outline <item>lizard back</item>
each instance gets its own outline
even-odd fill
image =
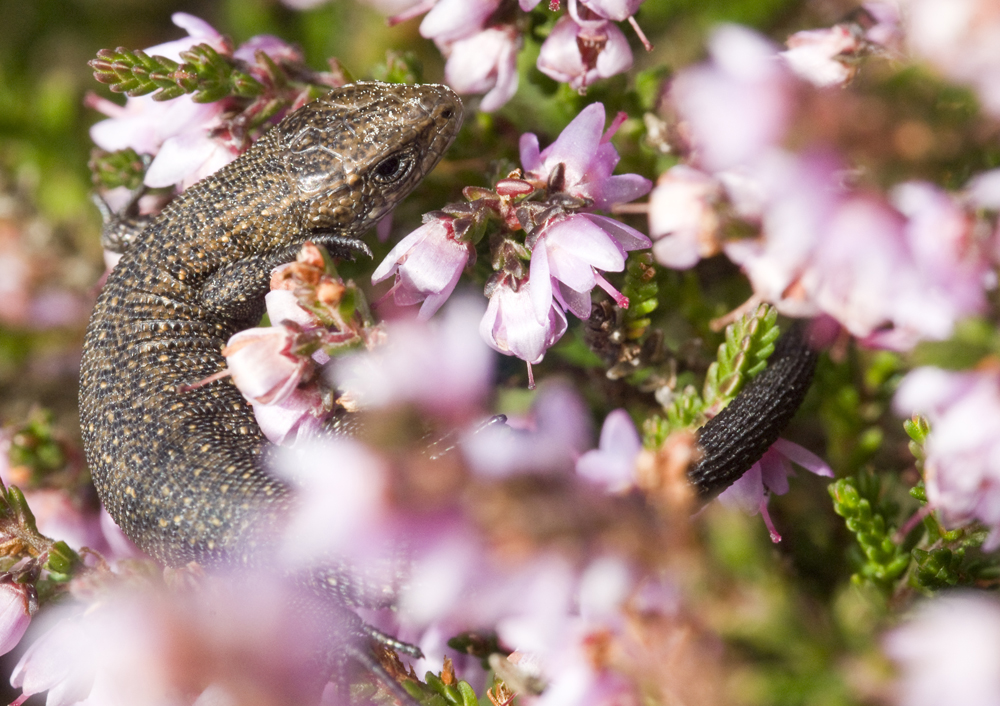
[[[185,392],[178,391],[226,368],[221,349],[234,332],[258,324],[272,268],[291,259],[306,239],[322,244],[341,257],[369,250],[359,238],[431,170],[456,135],[463,115],[460,101],[448,87],[363,83],[340,88],[288,115],[238,159],[177,197],[143,230],[108,277],[91,318],[84,345],[80,393],[81,423],[87,460],[103,505],[128,536],[147,552],[169,566],[195,561],[205,565],[246,563],[267,544],[292,502],[288,487],[268,473],[263,460],[267,446],[249,405],[228,378]]]

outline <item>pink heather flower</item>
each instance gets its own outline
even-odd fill
[[[975,90],[984,108],[995,116],[1000,114],[1000,54],[996,52],[997,38],[1000,33],[1000,15],[993,0],[899,0],[904,26],[904,34],[910,49],[913,53],[924,58],[951,80],[970,84]]]
[[[602,21],[580,25],[568,14],[560,18],[543,44],[537,62],[538,69],[555,80],[568,84],[578,91],[583,91],[594,82],[629,70],[633,62],[631,50],[623,33],[612,22]],[[585,53],[581,51],[581,46],[588,48]]]
[[[645,0],[579,0],[579,4],[583,5],[596,14],[603,18],[620,22],[627,20],[636,13]],[[570,5],[571,11],[575,11],[576,0],[570,0]]]
[[[617,409],[608,414],[602,426],[598,448],[586,452],[576,462],[576,473],[602,486],[609,492],[623,492],[635,484],[635,462],[642,448],[641,440],[632,419],[624,409]]]
[[[723,505],[739,508],[751,515],[761,514],[769,531],[772,541],[776,543],[781,541],[781,537],[775,528],[767,510],[767,505],[771,494],[783,495],[789,490],[788,477],[794,476],[793,463],[817,475],[829,477],[833,477],[833,470],[816,455],[797,444],[779,438],[759,460],[738,480],[717,497]]]
[[[792,116],[794,80],[773,46],[760,35],[742,27],[728,25],[715,30],[708,43],[712,62],[680,71],[672,83],[671,96],[680,116],[687,124],[697,159],[709,172],[741,166],[752,166],[783,139]]]
[[[304,440],[315,438],[324,434],[323,420],[329,416],[329,410],[325,407],[321,392],[312,385],[302,389],[296,389],[279,402],[265,404],[251,401],[256,420],[266,438],[273,443],[279,445],[295,445]]]
[[[0,587],[0,655],[5,654],[14,648],[21,640],[31,620],[28,610],[27,598],[22,586],[12,583],[2,583]]]
[[[294,391],[311,365],[310,358],[295,354],[292,349],[297,340],[298,330],[283,322],[275,326],[249,329],[233,334],[223,352],[227,359],[228,368],[236,385],[248,400],[261,404],[278,404]]]
[[[350,394],[364,408],[375,408],[404,403],[413,403],[425,410],[466,422],[486,397],[492,379],[494,355],[476,332],[476,325],[483,315],[483,308],[478,300],[457,297],[447,308],[441,318],[432,322],[410,321],[391,322],[386,331],[387,343],[371,351],[344,357],[336,362],[334,375],[339,388]]]
[[[720,248],[718,231],[719,219],[715,207],[721,195],[718,181],[699,171],[684,165],[677,165],[662,174],[650,194],[648,215],[650,234],[654,241],[652,248],[656,260],[665,266],[677,269],[686,269],[694,266],[700,259],[716,254]]]
[[[551,218],[541,227],[532,250],[530,269],[531,295],[536,317],[542,320],[551,305],[553,296],[564,307],[582,319],[588,319],[591,309],[590,291],[597,285],[604,289],[622,306],[628,307],[628,300],[600,275],[599,271],[623,271],[626,251],[648,248],[651,242],[638,231],[605,217],[579,213]]]
[[[994,598],[981,593],[961,592],[944,595],[925,601],[918,606],[909,620],[887,634],[883,641],[885,653],[899,665],[900,670],[898,703],[902,706],[993,706],[1000,702],[1000,607]]]
[[[391,291],[395,304],[403,306],[423,302],[417,318],[427,320],[442,306],[454,289],[469,259],[472,249],[471,244],[455,238],[451,217],[435,217],[405,237],[396,244],[372,275],[372,283],[376,284],[395,274],[395,281]]]
[[[531,364],[541,362],[546,350],[562,337],[567,327],[567,320],[561,308],[551,300],[548,310],[538,317],[532,298],[530,281],[518,282],[505,278],[490,290],[488,308],[480,323],[480,334],[492,348],[506,355],[513,355]]]
[[[479,107],[482,112],[493,112],[508,102],[516,92],[518,85],[518,74],[516,66],[517,53],[522,39],[514,26],[505,25],[485,29],[471,36],[455,40],[447,47],[445,73],[447,84],[460,94],[485,93]]]
[[[865,39],[870,43],[891,49],[897,50],[902,42],[902,31],[900,25],[900,15],[899,6],[892,0],[863,3],[862,7],[876,22],[865,30]]]
[[[1000,546],[1000,374],[995,370],[953,372],[931,367],[922,367],[910,372],[900,385],[894,400],[894,408],[902,417],[916,413],[926,416],[930,422],[931,432],[926,441],[925,482],[929,505],[938,510],[947,526],[956,527],[977,519],[992,530],[983,548],[990,552]]]
[[[22,696],[14,703],[19,704],[28,696],[48,691],[46,703],[55,706],[68,706],[86,698],[90,691],[93,678],[92,649],[86,633],[86,628],[79,619],[68,618],[59,621],[29,647],[12,671],[10,679],[11,686],[22,689]]]
[[[608,210],[614,205],[627,202],[643,196],[650,191],[652,184],[649,180],[636,174],[611,175],[619,160],[619,155],[610,140],[624,118],[624,113],[617,117],[608,130],[604,133],[605,111],[602,103],[592,103],[582,110],[545,150],[540,151],[538,137],[530,132],[522,135],[520,141],[520,157],[527,179],[547,183],[552,172],[560,163],[564,165],[564,191],[575,196],[593,200],[593,209]]]
[[[826,29],[802,31],[792,34],[787,41],[788,50],[780,53],[795,74],[818,87],[844,85],[852,79],[857,68],[844,60],[862,49],[861,41],[847,25],[839,24]]]

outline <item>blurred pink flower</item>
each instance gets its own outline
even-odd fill
[[[443,305],[454,289],[473,251],[471,243],[456,239],[453,227],[453,218],[449,216],[431,217],[426,223],[399,241],[372,274],[372,283],[377,284],[395,274],[395,281],[390,291],[396,304],[404,306],[423,302],[418,315],[420,320],[427,320]]]
[[[289,323],[280,323],[275,326],[249,329],[237,333],[232,336],[223,350],[233,381],[247,399],[260,404],[278,404],[290,395],[300,383],[304,375],[311,367],[311,358],[293,352],[300,330]]]
[[[268,440],[277,445],[292,445],[324,435],[324,421],[331,413],[325,406],[321,391],[314,386],[308,386],[303,389],[295,389],[287,396],[276,402],[267,404],[251,401],[257,423]]]
[[[563,191],[578,197],[592,199],[594,209],[609,210],[613,205],[631,201],[648,193],[653,184],[649,180],[636,174],[612,175],[620,157],[610,140],[625,117],[624,113],[618,115],[605,133],[605,109],[602,103],[592,103],[583,109],[548,147],[540,151],[538,137],[529,132],[520,137],[520,158],[527,179],[547,183],[556,167],[562,163],[564,170]]]
[[[532,298],[530,281],[518,282],[506,276],[490,288],[488,308],[480,323],[480,334],[492,348],[506,355],[514,355],[530,364],[541,362],[546,350],[562,337],[567,327],[567,320],[561,308],[551,300],[548,310],[538,317]]]
[[[355,398],[362,407],[368,409],[404,403],[412,403],[429,412],[467,422],[485,400],[492,379],[494,355],[476,332],[476,325],[483,315],[483,308],[478,300],[463,297],[456,299],[446,308],[442,317],[432,322],[408,321],[390,322],[386,331],[386,343],[369,352],[363,352],[337,359],[333,371],[338,387]]]
[[[493,112],[508,102],[515,95],[518,85],[518,74],[516,66],[517,53],[521,45],[521,35],[514,26],[504,25],[485,29],[471,36],[458,39],[451,43],[445,52],[447,59],[445,70],[446,82],[459,94],[485,93],[478,108],[483,112]]]
[[[953,372],[931,367],[922,367],[909,372],[898,388],[893,407],[901,416],[924,415],[930,422],[931,430],[924,447],[927,455],[924,476],[929,505],[938,510],[947,526],[956,527],[977,519],[992,530],[983,548],[990,551],[1000,546],[1000,371]]]
[[[541,386],[534,400],[530,413],[523,419],[512,418],[508,425],[493,425],[466,436],[462,443],[462,449],[473,471],[487,477],[500,477],[523,473],[546,473],[569,472],[578,458],[591,444],[591,418],[578,394],[565,383],[545,381]]]
[[[609,492],[623,492],[635,484],[635,462],[642,449],[642,443],[638,432],[632,419],[624,409],[617,409],[608,414],[602,426],[598,448],[587,451],[576,461],[576,473],[602,486]]]
[[[882,641],[886,654],[898,664],[900,669],[898,684],[900,706],[993,706],[1000,702],[1000,607],[995,598],[981,593],[964,592],[943,595],[920,603],[908,620],[888,633]]]
[[[665,266],[677,269],[687,269],[694,266],[701,259],[718,253],[721,246],[718,233],[719,219],[715,208],[721,196],[720,184],[710,176],[685,165],[677,165],[662,174],[650,194],[648,215],[650,234],[654,241],[652,248],[656,260]]]
[[[11,583],[1,583],[0,588],[0,655],[5,654],[11,650],[19,643],[31,621],[31,617],[28,612],[28,600],[22,585]]]
[[[841,23],[829,28],[802,31],[792,34],[786,41],[788,49],[780,54],[797,76],[817,86],[835,86],[844,85],[852,79],[856,71],[856,65],[849,62],[850,57],[862,48],[862,43],[849,26]]]
[[[537,62],[538,69],[556,81],[567,83],[576,90],[582,91],[597,81],[629,70],[633,62],[632,52],[624,35],[615,25],[607,21],[589,22],[584,25],[579,24],[568,14],[560,18],[543,44]]]
[[[752,166],[782,141],[792,116],[794,79],[778,55],[776,48],[756,32],[733,25],[726,25],[714,31],[709,40],[711,62],[681,70],[674,79],[670,91],[674,103],[691,136],[696,160],[710,172],[740,166]]]
[[[579,0],[579,4],[584,6],[601,17],[619,22],[627,20],[636,13],[645,0]],[[576,0],[570,0],[571,11],[575,11]]]
[[[781,541],[781,537],[775,528],[767,510],[770,494],[783,495],[789,490],[788,477],[794,475],[793,463],[817,475],[833,478],[833,471],[824,461],[811,452],[795,443],[779,438],[752,467],[738,480],[718,496],[718,500],[726,506],[737,507],[752,515],[760,513],[769,531],[772,541],[776,543]]]

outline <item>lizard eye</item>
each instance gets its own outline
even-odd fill
[[[396,154],[394,154],[384,159],[375,166],[373,170],[373,174],[376,181],[386,184],[396,181],[402,178],[409,172],[410,168],[411,160]]]

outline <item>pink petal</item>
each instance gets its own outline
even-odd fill
[[[582,180],[592,156],[598,148],[605,124],[605,109],[602,103],[592,103],[582,110],[561,133],[555,142],[540,154],[549,172],[559,163],[565,163],[565,175],[567,183],[576,183]]]
[[[144,183],[151,188],[169,187],[179,183],[204,164],[215,151],[217,145],[205,132],[188,133],[167,139],[151,164],[145,176]]]
[[[532,284],[531,291],[531,299],[536,318],[541,322],[547,319],[553,296],[548,249],[544,237],[537,241],[530,260],[529,280]]]
[[[778,438],[771,447],[794,463],[817,475],[828,477],[834,477],[834,473],[828,464],[815,454],[799,445],[784,439]]]
[[[581,214],[586,218],[610,234],[614,238],[624,251],[629,251],[650,248],[651,242],[647,236],[635,229],[615,219],[595,214]]]
[[[569,255],[603,271],[623,271],[625,262],[624,247],[602,227],[586,214],[575,214],[557,221],[545,229],[543,237],[547,240],[550,251],[550,261],[555,261],[562,257]]]
[[[537,136],[532,133],[526,133],[521,136],[519,143],[520,158],[523,169],[527,172],[539,172],[542,168],[542,163],[539,150],[539,142]]]
[[[736,507],[751,515],[758,514],[765,497],[760,464],[756,462],[744,475],[718,496],[719,502],[729,507]]]

